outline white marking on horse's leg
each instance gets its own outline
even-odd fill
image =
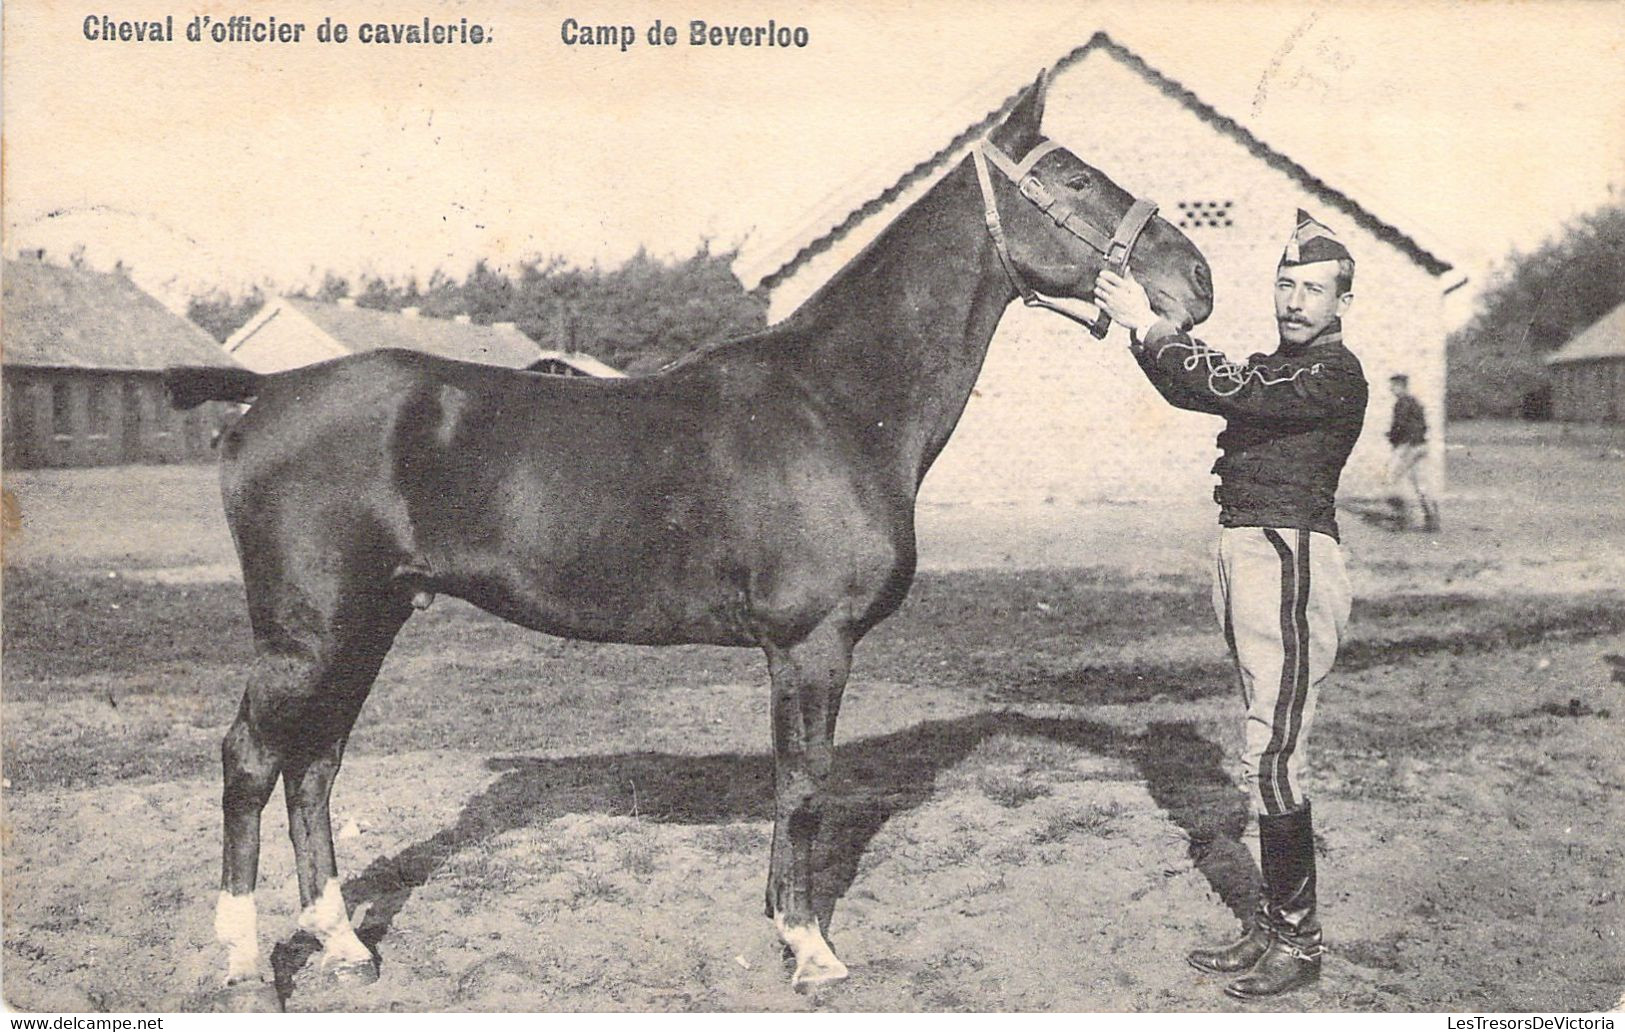
[[[320,896],[313,904],[303,910],[298,919],[298,926],[317,937],[324,946],[322,961],[324,967],[336,964],[372,963],[372,954],[356,935],[347,916],[338,878],[330,878],[326,883]]]
[[[792,986],[798,987],[836,981],[848,977],[848,969],[834,954],[815,923],[807,925],[788,925],[782,915],[775,915],[774,922],[781,938],[790,948],[796,959],[796,968],[792,978]]]
[[[227,984],[260,978],[257,932],[257,913],[253,892],[238,897],[223,891],[218,896],[214,927],[217,940],[226,947],[228,955]]]

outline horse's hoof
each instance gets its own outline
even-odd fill
[[[363,961],[338,961],[331,963],[322,963],[321,968],[324,975],[340,985],[351,987],[367,986],[377,982],[379,978],[378,966],[374,960]]]
[[[228,984],[216,992],[206,1001],[208,1011],[228,1013],[279,1013],[283,1011],[282,1003],[273,983],[257,978],[252,978]]]
[[[809,959],[798,964],[792,979],[792,987],[799,992],[806,992],[841,981],[848,977],[849,972],[845,965],[833,956],[825,960]]]

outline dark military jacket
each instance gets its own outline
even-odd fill
[[[1390,429],[1387,436],[1390,443],[1395,446],[1406,445],[1420,445],[1426,442],[1426,420],[1422,407],[1414,397],[1408,394],[1403,394],[1396,399]]]
[[[1272,355],[1254,354],[1246,363],[1233,363],[1222,353],[1161,322],[1146,341],[1134,340],[1131,350],[1150,381],[1169,402],[1180,408],[1222,416],[1228,421],[1217,442],[1222,454],[1211,470],[1221,479],[1214,493],[1222,525],[1307,529],[1338,538],[1334,500],[1341,473],[1362,428],[1369,390],[1360,362],[1342,343],[1340,322],[1334,320],[1319,336],[1302,344],[1282,343]]]

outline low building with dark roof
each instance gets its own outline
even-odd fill
[[[449,320],[421,315],[414,307],[399,312],[358,307],[351,298],[328,302],[302,298],[283,297],[271,300],[226,341],[225,350],[241,364],[257,372],[271,373],[378,348],[403,348],[452,359],[522,369],[529,368],[543,356],[538,346],[512,323],[477,324],[462,315]]]
[[[1625,423],[1625,304],[1621,304],[1574,337],[1565,345],[1544,358],[1552,377],[1552,416],[1563,421]]]
[[[215,402],[182,414],[169,407],[159,375],[169,365],[237,366],[204,330],[164,306],[122,274],[46,264],[42,259],[4,261],[0,340],[3,351],[3,461],[6,468],[92,466],[131,463],[170,463],[210,457],[213,434],[232,409]]]
[[[1343,481],[1355,493],[1381,490],[1387,457],[1383,385],[1392,373],[1407,373],[1433,427],[1444,427],[1446,296],[1466,281],[1416,233],[1396,226],[1105,34],[1098,32],[1051,64],[1043,131],[1136,196],[1149,199],[1202,250],[1212,268],[1216,309],[1197,335],[1238,360],[1276,347],[1272,284],[1277,263],[1300,207],[1336,231],[1357,260],[1354,306],[1346,320],[1345,337],[1375,388],[1364,432]],[[1014,306],[1006,313],[958,428],[922,487],[923,503],[1201,497],[1208,489],[1215,419],[1170,408],[1138,372],[1118,329],[1103,343],[1056,315]],[[770,320],[783,320],[900,214],[968,156],[1033,80],[1028,67],[969,104],[965,118],[934,151],[883,155],[799,218],[766,230],[742,250],[733,267],[745,286],[767,296]],[[1442,478],[1444,447],[1433,448],[1431,475]],[[1348,146],[1358,146],[1359,126],[1339,126]]]

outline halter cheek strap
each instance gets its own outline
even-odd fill
[[[1024,280],[1011,257],[999,214],[988,165],[989,161],[1018,186],[1024,198],[1044,212],[1058,226],[1087,243],[1102,255],[1106,267],[1120,273],[1125,270],[1137,240],[1158,209],[1154,201],[1135,199],[1110,239],[1088,222],[1068,198],[1052,193],[1033,172],[1039,161],[1062,145],[1046,139],[1016,163],[989,141],[973,149],[972,154],[984,200],[985,220],[1006,274],[1027,307],[1044,307],[1086,326],[1097,339],[1104,337],[1111,326],[1110,316],[1102,309],[1092,321],[1040,295]]]

